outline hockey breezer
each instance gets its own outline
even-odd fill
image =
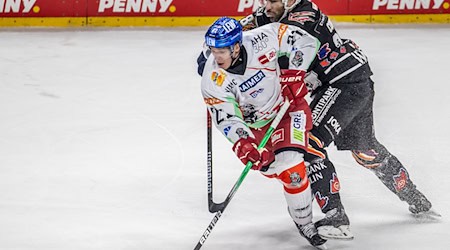
[[[224,211],[227,206],[235,194],[245,178],[251,168],[253,163],[249,161],[246,165],[239,178],[232,188],[224,202],[217,204],[212,201],[212,184],[210,187],[210,179],[212,183],[212,175],[208,177],[208,199],[210,212],[212,208],[219,209],[216,213],[195,247],[194,250],[197,250],[201,248],[213,230]],[[278,113],[272,122],[264,137],[258,146],[258,149],[262,149],[264,147],[278,125],[282,118],[286,112],[290,104],[289,100],[286,99],[283,105],[280,109]],[[212,174],[212,165],[209,165],[208,168],[208,174]],[[208,164],[211,164],[211,159],[212,158],[208,157]],[[210,150],[212,148],[208,145],[208,150],[210,154]],[[210,130],[210,123],[208,123],[208,130]],[[211,171],[209,171],[210,167],[211,166]],[[208,143],[209,144],[210,140],[209,139]],[[210,122],[210,116],[209,119]]]

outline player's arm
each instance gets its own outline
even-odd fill
[[[209,76],[204,76],[202,79],[202,95],[210,113],[213,121],[215,125],[229,141],[233,143],[232,149],[239,159],[245,164],[249,161],[253,162],[252,169],[258,170],[274,161],[274,154],[265,149],[258,150],[256,140],[254,135],[243,119],[242,113],[236,100],[233,95],[228,95],[218,87],[211,81]]]
[[[211,80],[211,71],[205,71],[205,74],[202,79],[202,95],[215,125],[219,130],[230,142],[234,143],[244,136],[255,137],[243,119],[243,115],[235,98],[231,93],[225,91],[219,86]]]
[[[242,19],[240,21],[243,26],[243,30],[249,30],[253,29],[257,27],[260,27],[267,24],[272,23],[265,13],[265,9],[264,6],[260,6],[256,11]]]
[[[320,45],[319,40],[304,30],[295,26],[279,24],[278,30],[278,34],[280,47],[280,51],[279,55],[288,57],[288,69],[282,69],[281,72],[280,80],[283,86],[283,94],[292,100],[298,97],[303,98],[307,93],[307,89],[304,80],[305,75],[314,60]]]

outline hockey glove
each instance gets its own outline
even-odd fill
[[[282,92],[283,96],[288,98],[289,99],[291,103],[296,99],[298,98],[302,98],[306,95],[308,91],[304,82],[304,77],[306,73],[305,71],[300,70],[282,69],[281,72],[280,78],[280,82],[282,86]]]
[[[249,161],[253,163],[252,170],[261,170],[261,168],[266,167],[272,163],[275,159],[273,152],[268,151],[265,147],[258,151],[257,146],[255,139],[248,137],[250,138],[242,138],[237,141],[233,146],[233,150],[239,159],[246,165]]]

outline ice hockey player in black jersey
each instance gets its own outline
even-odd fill
[[[241,20],[246,30],[273,22],[279,22],[297,26],[319,39],[321,45],[315,60],[311,66],[305,80],[312,97],[310,105],[312,111],[313,125],[310,137],[310,153],[305,160],[309,163],[308,172],[314,195],[325,217],[315,223],[322,237],[330,239],[354,239],[349,227],[350,223],[343,206],[339,194],[340,186],[338,177],[334,166],[330,160],[325,149],[333,141],[338,150],[350,150],[357,163],[370,170],[379,178],[384,185],[401,199],[409,204],[409,211],[414,214],[418,214],[428,212],[432,206],[428,199],[418,190],[411,180],[407,170],[397,158],[393,155],[376,139],[373,124],[373,113],[374,83],[371,79],[372,72],[368,64],[367,57],[353,41],[341,38],[328,17],[313,3],[307,0],[260,0],[260,8],[254,13]],[[198,74],[202,73],[205,58],[201,54],[198,59]],[[288,63],[288,58],[279,57],[280,67]],[[263,40],[254,46],[265,46]]]
[[[311,153],[306,160],[310,163],[309,168],[309,175],[315,197],[325,214],[325,218],[315,223],[324,238],[338,238],[349,239],[353,237],[349,229],[349,220],[342,205],[339,194],[340,187],[335,168],[324,150],[333,141],[338,150],[350,150],[357,163],[370,170],[380,179],[383,184],[403,201],[408,202],[410,213],[417,214],[429,211],[432,205],[429,201],[416,187],[411,180],[405,166],[376,139],[373,123],[374,82],[370,79],[372,73],[366,56],[354,42],[340,37],[329,18],[313,3],[307,0],[261,0],[260,7],[257,11],[242,21],[247,23],[247,28],[254,26],[261,26],[271,22],[279,22],[297,26],[319,39],[321,46],[309,73],[305,80],[313,98],[310,104],[314,125],[310,137]]]

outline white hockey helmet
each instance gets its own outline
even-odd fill
[[[284,4],[284,8],[286,9],[290,9],[292,8],[302,1],[303,0],[295,0],[289,7],[289,0],[282,0],[280,1]],[[267,0],[259,0],[259,6],[261,7],[265,6],[265,5],[267,2]]]
[[[282,17],[286,16],[288,12],[292,9],[303,0],[281,0],[284,6],[284,13]],[[259,6],[262,7],[266,6],[267,0],[259,0]]]
[[[297,0],[293,1],[293,3],[289,6],[288,7],[289,3],[289,0],[282,0],[283,5],[284,3],[285,11],[287,11],[293,8],[303,0]]]

